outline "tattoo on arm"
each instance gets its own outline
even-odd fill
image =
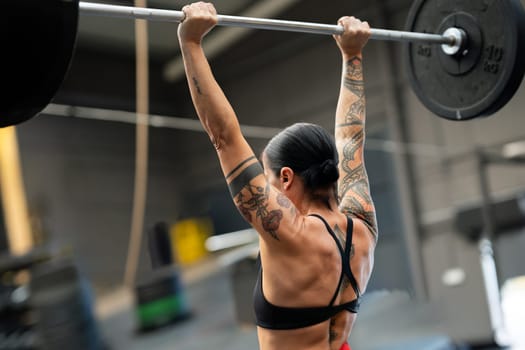
[[[362,76],[356,80],[350,77],[350,73],[349,75],[348,73],[344,80],[344,86],[349,90],[355,95],[360,98],[364,97],[365,93],[364,92],[364,84]]]
[[[335,126],[338,128],[346,127],[351,126],[364,126],[364,123],[361,121],[363,120],[351,120],[351,121],[338,124]]]
[[[197,77],[192,77],[193,82],[197,91],[199,95],[202,95],[202,93],[199,82],[198,81],[196,78]]]
[[[225,176],[226,179],[228,179],[237,171],[244,165],[250,161],[257,158],[255,156],[251,156],[240,163]]]
[[[354,125],[359,125],[363,118],[365,113],[365,94],[361,59],[357,57],[354,57],[348,61],[346,67],[346,75],[344,79],[344,86],[357,98],[350,106],[345,117],[345,122],[340,126],[347,126],[347,124]]]
[[[354,56],[347,63],[347,73],[346,78],[350,80],[357,81],[361,81],[363,77],[362,62],[361,58]]]
[[[260,220],[262,226],[265,232],[278,241],[279,239],[277,232],[283,216],[282,210],[278,209],[270,210],[269,207],[270,186],[267,182],[264,187],[252,184],[252,180],[264,172],[259,162],[255,162],[247,167],[238,174],[228,185],[232,196],[238,209],[247,222],[254,224],[254,220]],[[243,164],[239,164],[235,169],[240,169]],[[243,161],[244,165],[249,159]]]
[[[260,220],[263,228],[270,236],[279,241],[279,237],[277,233],[283,215],[282,210],[278,209],[274,210],[269,210],[268,207],[269,203],[268,202],[270,189],[268,183],[265,187],[255,186],[250,184],[245,187],[243,191],[239,193],[235,201],[238,208],[248,222],[252,222],[256,219]],[[253,216],[255,213],[255,219]]]
[[[340,182],[340,187],[341,209],[345,212],[354,215],[363,221],[377,240],[377,226],[375,210],[370,193],[368,180],[365,168],[364,168],[362,164],[355,169],[349,170],[347,174]],[[349,167],[348,162],[344,162],[343,167]]]
[[[354,127],[350,131],[349,140],[344,145],[341,151],[342,155],[341,163],[342,176],[338,184],[338,193],[341,203],[342,210],[359,218],[367,225],[377,240],[377,226],[374,206],[370,194],[368,178],[363,162],[356,162],[358,156],[358,152],[362,152],[364,145],[364,134],[365,98],[363,76],[362,63],[360,57],[354,57],[346,63],[346,73],[343,84],[346,89],[351,93],[353,97],[352,101],[344,118],[335,128],[350,127]]]
[[[346,115],[345,120],[346,124],[351,123],[356,123],[357,121],[357,125],[359,125],[358,121],[362,118],[365,112],[365,101],[364,97],[358,99],[353,103],[350,106]]]
[[[263,174],[263,170],[260,164],[256,162],[247,167],[234,178],[232,180],[228,185],[232,196],[233,197],[237,196],[243,189],[250,186],[250,181],[259,175]]]

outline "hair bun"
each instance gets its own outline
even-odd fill
[[[302,174],[306,181],[308,186],[312,188],[317,188],[325,186],[333,183],[337,181],[339,177],[339,171],[336,162],[332,159],[327,159],[320,163],[314,165]]]
[[[328,159],[321,163],[320,166],[320,171],[322,174],[327,176],[333,173],[334,169],[336,166],[333,160],[332,159]]]
[[[339,171],[337,165],[334,161],[333,159],[326,159],[320,166],[320,173],[322,174],[322,178],[324,183],[332,183],[338,180],[339,176]]]

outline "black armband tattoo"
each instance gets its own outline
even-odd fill
[[[251,160],[256,159],[256,157],[255,156],[251,156],[243,161],[239,164],[225,176],[226,179],[230,178],[233,174],[245,164]]]
[[[363,121],[358,119],[359,120],[351,120],[348,122],[337,124],[336,123],[336,128],[341,128],[355,126],[364,126],[364,122]]]
[[[263,174],[263,169],[260,164],[257,162],[247,167],[236,177],[228,184],[232,197],[236,197],[246,186],[248,186],[251,180],[260,175]]]

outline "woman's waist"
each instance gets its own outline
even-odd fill
[[[328,335],[329,321],[327,321],[319,324],[307,327],[295,329],[279,330],[270,329],[259,327],[257,328],[259,341],[261,350],[301,349],[302,350],[330,350],[327,346],[329,339]]]

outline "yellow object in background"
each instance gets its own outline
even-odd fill
[[[208,252],[205,247],[205,241],[212,233],[212,224],[209,219],[201,218],[191,218],[189,219],[182,220],[171,226],[170,232],[172,244],[172,250],[174,253],[174,261],[183,265],[188,265],[197,262],[206,256]]]
[[[13,127],[0,128],[0,199],[3,205],[5,222],[10,253],[20,255],[28,252],[33,246],[33,239],[30,224],[22,173],[16,129]]]

